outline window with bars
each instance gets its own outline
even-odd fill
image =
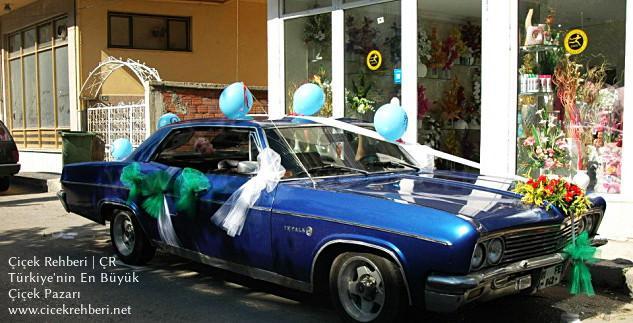
[[[179,17],[138,14],[120,13],[110,12],[108,15],[108,47],[113,48],[147,49],[152,50],[191,51],[190,26],[190,17]]]
[[[22,30],[8,35],[8,62],[7,74],[9,99],[7,103],[9,115],[9,124],[16,143],[22,148],[50,148],[57,149],[61,147],[61,140],[58,131],[70,129],[70,107],[68,65],[67,26],[67,17],[61,17]]]

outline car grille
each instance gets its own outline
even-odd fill
[[[572,233],[571,228],[571,219],[567,218],[564,224],[530,229],[521,230],[504,235],[505,249],[501,263],[509,263],[521,260],[553,253],[562,250],[565,245],[571,240]],[[584,216],[594,216],[594,224],[600,217],[600,210],[592,210]]]

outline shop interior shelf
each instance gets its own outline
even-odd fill
[[[560,46],[556,45],[531,45],[527,46],[521,46],[520,48],[521,52],[536,52],[545,51],[556,50],[560,48]]]
[[[523,93],[519,93],[519,96],[547,96],[552,95],[555,93],[553,92],[521,92]]]

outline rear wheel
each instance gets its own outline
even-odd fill
[[[330,293],[334,307],[347,322],[393,322],[406,312],[407,302],[406,290],[403,278],[397,266],[392,261],[377,255],[365,253],[343,253],[336,258],[332,265],[329,278],[330,284]]]
[[[8,190],[10,186],[10,177],[6,176],[7,177],[0,177],[0,192],[3,192]]]
[[[144,264],[154,256],[155,252],[155,247],[151,245],[150,241],[145,235],[138,222],[134,216],[129,211],[116,210],[110,224],[110,232],[112,245],[115,252],[122,261],[128,264],[136,265],[140,265]]]

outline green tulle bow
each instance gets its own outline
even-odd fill
[[[591,281],[591,275],[587,263],[591,263],[598,260],[595,258],[596,248],[592,246],[587,232],[583,232],[576,238],[575,243],[572,241],[564,248],[564,252],[569,256],[572,261],[572,269],[570,291],[573,295],[581,293],[591,296],[595,295],[595,293]]]
[[[123,184],[123,185],[129,189],[129,193],[127,203],[129,204],[133,201],[139,196],[142,183],[145,175],[141,172],[141,168],[140,164],[135,162],[128,165],[123,168],[120,176],[120,180]]]
[[[170,179],[171,176],[165,171],[159,170],[145,176],[141,188],[141,193],[144,198],[142,205],[142,207],[151,217],[158,219],[158,218],[163,207],[164,194],[167,190]]]
[[[211,186],[206,176],[201,172],[195,169],[185,167],[176,180],[174,188],[174,192],[178,197],[176,204],[176,208],[178,212],[182,212],[191,215],[195,214],[196,208],[196,199],[198,193],[208,190]]]

